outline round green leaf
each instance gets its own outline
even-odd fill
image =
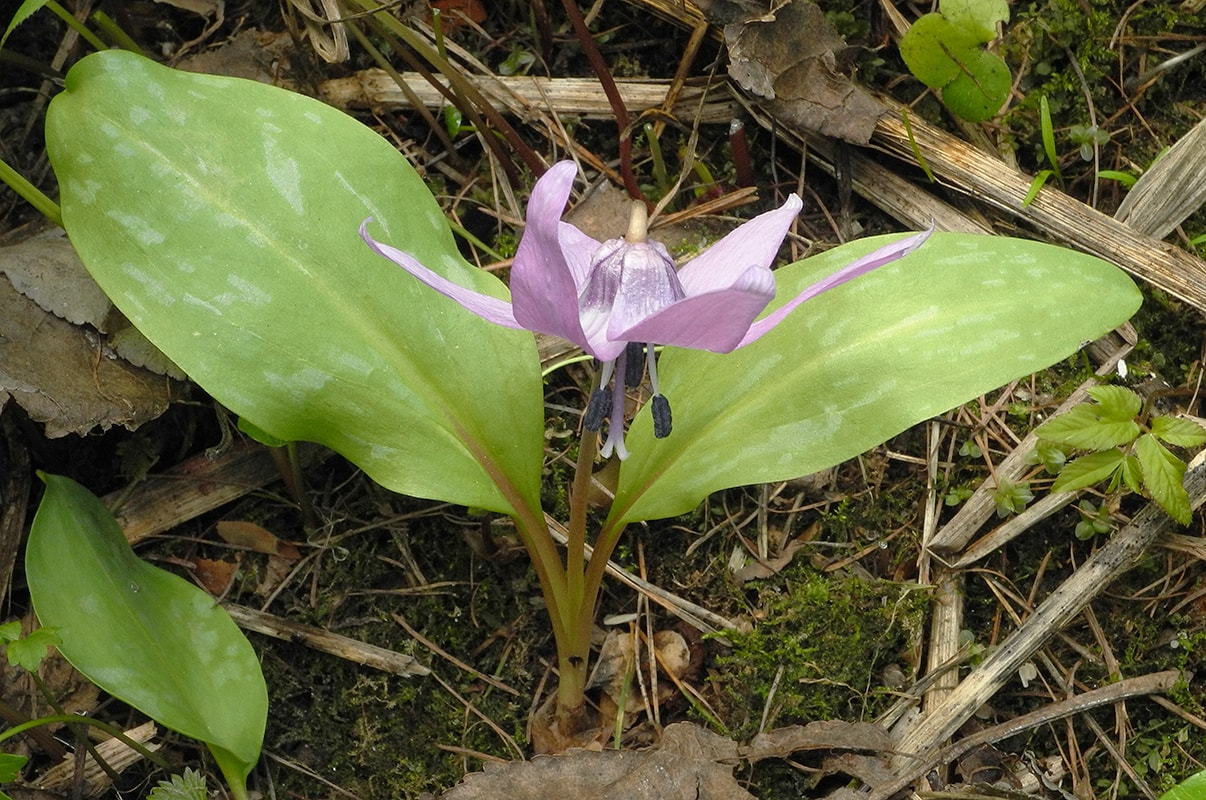
[[[470,266],[460,257],[438,205],[406,159],[383,139],[353,119],[315,100],[256,82],[176,71],[129,53],[110,51],[88,56],[73,67],[48,112],[46,145],[60,182],[64,225],[81,258],[114,303],[165,353],[218,400],[275,439],[317,441],[343,454],[381,484],[396,491],[509,513],[521,506],[537,509],[543,444],[542,389],[532,335],[485,323],[371,252],[358,236],[358,225],[371,215],[374,236],[413,253],[421,262],[456,282],[503,298],[507,292],[499,280]]]
[[[113,516],[88,490],[66,477],[44,475],[46,491],[31,528],[26,551],[26,575],[34,608],[42,625],[55,627],[61,639],[59,649],[69,662],[100,687],[167,727],[210,745],[231,784],[242,781],[258,760],[267,716],[267,692],[256,652],[226,612],[206,593],[180,577],[141,561],[132,551]]]
[[[610,520],[614,523],[673,516],[690,510],[711,491],[740,485],[788,479],[823,469],[855,456],[923,420],[1068,356],[1083,344],[1128,319],[1142,298],[1128,276],[1100,259],[1040,243],[989,236],[936,232],[918,252],[811,300],[756,343],[726,355],[668,348],[659,361],[660,388],[673,407],[674,429],[668,439],[654,439],[648,409],[643,410],[629,430],[628,447],[632,455],[622,466]],[[777,271],[779,305],[813,282],[890,240],[886,236],[857,241]]]
[[[901,55],[912,74],[932,89],[946,86],[963,71],[963,64],[975,58],[982,49],[975,33],[952,23],[940,14],[930,13],[919,18],[906,33],[899,45]]]
[[[1007,64],[997,56],[982,49],[967,55],[962,61],[962,70],[948,83],[942,87],[942,99],[954,114],[971,122],[981,122],[992,118],[1000,109],[1009,95],[1011,88],[1011,77]]]
[[[939,0],[939,13],[953,24],[975,34],[981,42],[987,43],[996,37],[996,26],[998,22],[1008,22],[1010,15],[1007,0]]]

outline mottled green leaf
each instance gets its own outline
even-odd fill
[[[208,594],[182,578],[144,562],[135,555],[110,512],[86,489],[66,477],[43,475],[47,487],[30,532],[26,552],[26,577],[38,620],[57,629],[62,641],[59,649],[69,662],[98,686],[170,728],[207,744],[237,797],[245,798],[244,780],[259,756],[267,715],[267,691],[255,651],[227,613]]]
[[[371,215],[375,236],[402,247],[455,282],[501,297],[507,293],[500,281],[463,261],[439,207],[406,159],[381,137],[346,115],[316,100],[256,82],[176,71],[127,53],[110,50],[77,62],[48,112],[47,148],[59,179],[65,227],[81,258],[108,295],[148,338],[218,400],[275,439],[318,441],[343,454],[390,490],[509,513],[537,507],[543,450],[542,387],[533,337],[482,321],[371,252],[358,237],[358,225]]]
[[[1169,451],[1152,434],[1145,434],[1138,439],[1136,446],[1136,455],[1141,465],[1144,486],[1152,499],[1172,517],[1183,525],[1188,525],[1193,518],[1187,491],[1183,484],[1183,478],[1187,468],[1186,464]]]
[[[1128,318],[1140,304],[1139,292],[1125,274],[1099,259],[1049,245],[997,237],[936,232],[918,252],[810,301],[758,342],[727,355],[668,348],[659,361],[660,388],[673,406],[674,430],[667,439],[654,439],[648,408],[630,426],[628,447],[632,454],[621,469],[611,522],[659,518],[687,512],[712,491],[745,484],[788,479],[835,465],[881,443],[914,424],[1061,359]],[[888,236],[857,241],[779,270],[777,306],[811,283],[889,241]]]

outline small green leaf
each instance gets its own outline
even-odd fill
[[[1137,494],[1142,494],[1142,470],[1141,465],[1137,457],[1133,455],[1128,455],[1123,462],[1120,472],[1123,483],[1133,492]]]
[[[236,797],[246,799],[245,778],[258,759],[267,715],[267,692],[256,653],[230,617],[209,595],[184,579],[138,559],[110,512],[85,488],[65,477],[42,475],[47,488],[31,528],[26,551],[26,574],[33,605],[41,623],[56,627],[62,639],[60,650],[70,663],[100,687],[171,729],[208,744]]]
[[[49,647],[61,645],[61,638],[56,629],[43,627],[33,631],[26,637],[10,642],[7,647],[7,658],[10,665],[18,665],[30,672],[35,672],[42,660],[46,657]]]
[[[1022,203],[1023,208],[1028,207],[1037,196],[1042,187],[1050,177],[1054,174],[1052,170],[1041,170],[1032,181]]]
[[[970,60],[981,50],[980,43],[975,34],[953,24],[941,14],[931,13],[919,18],[909,29],[901,40],[899,47],[901,55],[912,74],[931,88],[942,88],[962,73],[961,63]]]
[[[1152,434],[1146,434],[1140,437],[1136,445],[1136,454],[1142,468],[1143,484],[1152,499],[1166,511],[1172,518],[1187,526],[1193,519],[1188,494],[1183,485],[1183,479],[1186,469],[1186,464],[1169,451]]]
[[[1102,179],[1117,181],[1122,184],[1124,188],[1130,189],[1137,183],[1138,178],[1133,174],[1116,170],[1099,170],[1097,176]]]
[[[0,642],[9,642],[19,640],[21,633],[21,623],[18,619],[13,621],[0,625]]]
[[[11,34],[17,26],[27,19],[39,9],[46,5],[47,0],[24,0],[14,13],[2,37],[0,37],[0,48],[2,48]]]
[[[1120,468],[1124,458],[1123,453],[1115,448],[1089,454],[1068,462],[1063,468],[1050,490],[1054,492],[1064,492],[1073,491],[1095,485],[1108,479]]]
[[[1078,406],[1042,424],[1034,431],[1038,437],[1079,449],[1090,450],[1103,450],[1132,442],[1140,433],[1140,428],[1133,419],[1122,421],[1104,419],[1098,412],[1099,406],[1086,404]]]
[[[6,753],[0,753],[0,783],[8,783],[16,781],[19,776],[21,770],[29,759],[25,756]],[[6,797],[8,796],[0,792],[0,797]]]
[[[939,0],[938,12],[956,26],[975,33],[981,42],[987,43],[997,37],[997,23],[1009,22],[1010,14],[1008,3],[1004,0]]]
[[[1036,444],[1033,454],[1033,460],[1028,459],[1028,463],[1042,464],[1046,472],[1053,475],[1059,473],[1067,462],[1067,453],[1058,444],[1045,440],[1039,440]]]
[[[187,767],[182,774],[172,775],[169,781],[160,781],[147,797],[147,800],[205,800],[207,796],[205,776],[200,772]]]
[[[1109,385],[1100,385],[1087,389],[1088,393],[1098,404],[1097,414],[1108,420],[1119,421],[1126,421],[1134,419],[1142,409],[1143,401],[1135,392],[1124,387]]]
[[[1033,494],[1026,483],[1017,483],[1004,479],[1000,479],[992,494],[997,516],[1003,518],[1012,514],[1020,514],[1029,503],[1033,501]]]
[[[1012,79],[1008,67],[1000,57],[984,50],[978,50],[974,53],[955,53],[960,69],[959,74],[941,89],[942,98],[953,113],[971,122],[982,122],[995,116],[1008,97],[1012,86]]]
[[[1153,417],[1150,424],[1152,433],[1163,441],[1176,446],[1190,448],[1206,444],[1206,429],[1193,420],[1181,417],[1159,416]]]
[[[1045,154],[1058,180],[1062,181],[1062,175],[1060,174],[1058,154],[1056,147],[1053,127],[1048,99],[1046,95],[1041,95],[1040,100],[1040,116],[1041,136]]]

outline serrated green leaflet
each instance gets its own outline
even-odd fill
[[[1136,393],[1129,389],[1123,387],[1107,385],[1090,387],[1087,392],[1099,405],[1093,410],[1103,418],[1115,421],[1126,421],[1134,419],[1142,409],[1143,401]]]
[[[1080,405],[1040,425],[1035,431],[1036,436],[1079,449],[1092,450],[1102,450],[1132,442],[1140,433],[1139,425],[1131,418],[1119,420],[1103,417],[1099,412],[1099,405]]]
[[[166,726],[209,745],[236,797],[245,798],[244,780],[259,757],[267,713],[267,692],[255,651],[226,612],[210,596],[184,579],[141,561],[132,551],[113,517],[98,499],[77,483],[61,476],[43,476],[47,489],[33,522],[26,550],[26,574],[33,604],[41,624],[55,626],[61,638],[60,652],[95,684]]]
[[[356,234],[362,219],[375,217],[374,231],[458,283],[501,297],[507,291],[497,279],[463,262],[437,204],[405,158],[364,125],[317,101],[260,83],[176,71],[131,54],[114,51],[90,55],[73,67],[48,112],[47,148],[59,179],[65,227],[82,260],[120,309],[199,384],[250,423],[279,440],[315,440],[345,455],[381,484],[396,491],[508,513],[538,508],[543,423],[538,359],[531,335],[486,324],[370,252]]]
[[[1193,518],[1188,495],[1182,483],[1187,465],[1170,452],[1151,434],[1145,434],[1137,440],[1135,452],[1141,466],[1144,486],[1152,499],[1164,509],[1168,514],[1183,525],[1188,525]]]
[[[1050,489],[1054,492],[1073,491],[1091,486],[1110,479],[1123,466],[1124,454],[1115,448],[1089,454],[1075,459],[1064,466]]]
[[[1151,429],[1153,434],[1162,440],[1173,445],[1183,447],[1196,447],[1206,443],[1206,429],[1192,420],[1177,417],[1159,416],[1151,419]]]
[[[788,479],[848,460],[918,422],[1061,359],[1128,318],[1140,304],[1139,292],[1125,274],[1099,259],[1039,243],[985,236],[936,233],[919,252],[810,301],[759,342],[726,355],[667,348],[659,363],[660,388],[674,407],[674,431],[667,439],[655,440],[647,408],[629,428],[630,459],[622,465],[611,523],[672,516],[689,510],[710,492],[731,486]],[[852,243],[777,271],[779,301],[889,240],[878,237]]]

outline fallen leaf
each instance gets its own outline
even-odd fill
[[[796,552],[807,543],[798,538],[786,544],[778,555],[764,560],[753,560],[738,569],[734,573],[734,578],[740,585],[753,580],[768,578],[778,573],[791,563]]]
[[[729,74],[745,91],[760,98],[759,102],[778,117],[818,133],[858,144],[867,144],[879,118],[887,109],[841,70],[838,56],[848,49],[844,39],[826,19],[820,8],[807,0],[793,0],[771,11],[733,21],[734,8],[710,2],[704,4],[704,15],[724,26],[724,35],[730,58]]]
[[[116,424],[133,429],[165,412],[173,395],[170,383],[162,377],[134,366],[109,353],[97,335],[49,313],[17,291],[7,279],[0,279],[0,393],[7,392],[34,420],[44,424],[47,437],[56,438],[72,433],[85,434],[97,428],[106,430]]]
[[[446,31],[454,31],[466,24],[466,20],[475,24],[479,24],[485,21],[487,17],[486,7],[478,0],[435,0],[431,3],[432,9],[440,11],[443,20],[442,24]]]
[[[261,526],[251,522],[222,520],[216,524],[217,534],[229,544],[246,548],[252,551],[280,557],[292,561],[300,560],[301,554],[295,545],[278,537]]]
[[[469,775],[462,783],[442,795],[447,800],[559,800],[566,797],[589,798],[623,798],[627,800],[754,800],[733,778],[732,771],[737,759],[737,745],[730,740],[688,723],[675,723],[665,728],[662,740],[657,747],[639,751],[574,751],[558,756],[539,756],[530,761],[486,765],[484,772]]]
[[[223,595],[231,584],[233,577],[238,565],[232,561],[198,558],[193,560],[193,566],[192,571],[200,585],[210,594],[216,597]]]
[[[113,305],[81,263],[74,249],[61,228],[53,228],[38,233],[25,240],[0,250],[0,273],[4,273],[17,291],[34,301],[42,308],[76,325],[87,324],[102,332],[108,330],[107,319],[113,311]]]

